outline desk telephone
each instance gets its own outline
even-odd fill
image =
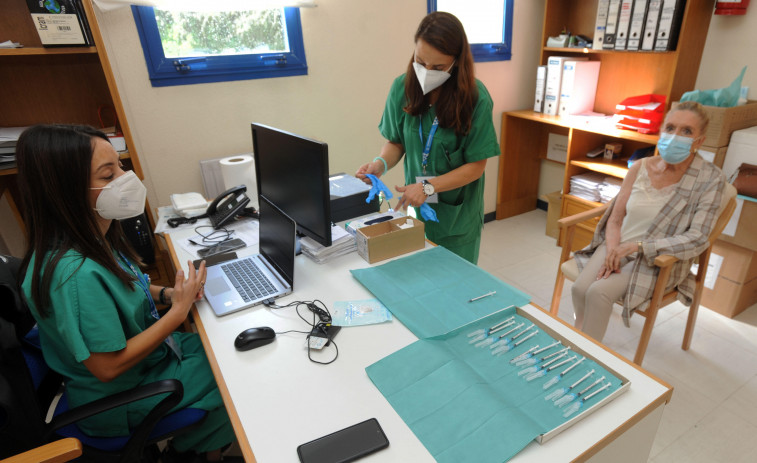
[[[240,185],[228,190],[222,193],[210,203],[205,213],[199,216],[187,218],[174,218],[168,219],[169,226],[174,227],[184,223],[193,223],[199,218],[209,217],[213,227],[217,229],[225,225],[239,215],[248,215],[257,218],[257,211],[252,207],[246,208],[250,201],[249,197],[246,194],[246,186]]]

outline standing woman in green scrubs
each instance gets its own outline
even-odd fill
[[[484,85],[475,78],[472,54],[463,26],[455,16],[445,12],[435,12],[425,16],[415,33],[415,47],[406,72],[393,81],[379,128],[386,141],[378,157],[358,169],[356,176],[369,182],[365,174],[380,176],[404,159],[405,185],[395,187],[400,194],[398,209],[410,206],[418,208],[425,202],[435,211],[438,222],[424,219],[427,238],[475,264],[478,259],[483,219],[484,172],[487,159],[500,154],[492,118],[492,100]]]
[[[128,243],[118,220],[136,216],[144,210],[146,190],[135,173],[122,170],[119,156],[103,133],[86,126],[33,126],[22,134],[17,144],[18,184],[23,202],[23,214],[29,234],[28,246],[22,265],[22,291],[39,327],[42,350],[47,364],[65,377],[68,400],[75,407],[108,395],[161,379],[179,379],[184,385],[184,397],[178,408],[200,408],[209,412],[201,426],[174,439],[171,448],[178,452],[192,451],[205,452],[205,461],[221,461],[220,449],[233,441],[234,434],[199,338],[196,334],[173,332],[185,319],[191,306],[202,294],[206,273],[204,261],[197,271],[190,261],[186,275],[179,269],[173,289],[150,285],[149,277],[140,271],[138,256]],[[155,397],[110,410],[84,421],[79,428],[94,436],[122,436],[139,423],[162,397]],[[160,318],[154,300],[173,304]]]

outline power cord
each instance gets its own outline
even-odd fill
[[[294,301],[282,306],[275,304],[274,299],[271,298],[263,301],[263,305],[271,309],[277,310],[294,307],[297,314],[301,319],[311,327],[311,332],[306,332],[291,330],[281,333],[281,334],[289,332],[307,333],[306,340],[308,351],[308,358],[311,362],[319,364],[326,365],[333,363],[338,357],[338,347],[333,339],[334,334],[330,333],[332,317],[326,305],[321,300],[305,301]],[[323,362],[313,359],[311,355],[310,337],[319,332],[325,336],[317,336],[327,338],[326,346],[333,345],[335,350],[335,354],[333,358],[327,362]],[[300,312],[300,309],[303,305],[313,314],[312,321],[307,320]]]

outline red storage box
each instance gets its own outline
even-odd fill
[[[650,94],[631,97],[625,99],[620,103],[616,105],[616,113],[614,119],[617,126],[624,129],[636,130],[642,133],[657,133],[664,117],[665,105],[666,98],[664,95]]]

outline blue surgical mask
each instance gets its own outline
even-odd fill
[[[658,150],[663,160],[669,164],[678,164],[686,160],[691,155],[691,149],[694,139],[687,137],[666,133],[662,133],[657,144]]]

